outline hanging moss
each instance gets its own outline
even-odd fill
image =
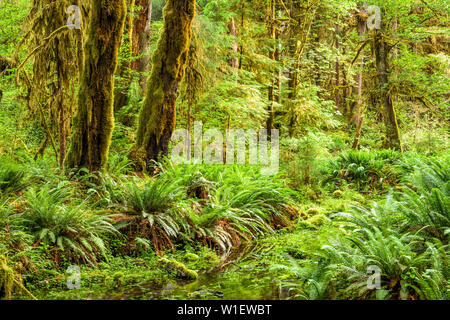
[[[168,0],[164,9],[164,27],[161,33],[153,59],[152,71],[147,84],[147,91],[143,106],[140,112],[137,133],[137,140],[131,151],[130,156],[141,169],[146,169],[146,165],[152,160],[156,160],[162,155],[167,155],[169,142],[175,127],[176,115],[175,106],[178,94],[178,87],[184,76],[191,38],[191,28],[195,13],[195,0]]]
[[[24,37],[16,50],[17,52],[21,46],[27,45],[31,53],[20,63],[17,73],[17,78],[21,80],[26,93],[26,98],[31,117],[39,117],[46,134],[41,143],[41,147],[36,154],[35,158],[43,154],[48,145],[52,146],[56,159],[58,156],[61,167],[66,153],[66,138],[68,134],[70,121],[75,111],[76,99],[75,88],[78,84],[79,66],[79,53],[77,49],[82,43],[83,30],[70,29],[66,28],[67,18],[66,9],[71,5],[78,5],[82,11],[82,17],[87,16],[83,10],[88,5],[78,0],[34,0],[30,13],[24,22]],[[32,61],[32,73],[28,76],[26,65],[28,61]]]
[[[117,0],[111,1],[103,0],[92,2],[90,22],[88,34],[84,47],[84,60],[78,96],[78,110],[74,121],[74,125],[71,148],[67,156],[66,167],[73,168],[86,168],[92,171],[99,171],[106,164],[114,125],[113,102],[114,83],[113,78],[117,66],[119,49],[121,44],[126,14],[126,5],[125,0]]]

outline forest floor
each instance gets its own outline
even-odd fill
[[[215,299],[235,300],[268,299],[287,299],[295,296],[295,287],[301,285],[303,280],[298,278],[295,272],[303,263],[310,263],[309,258],[321,249],[341,227],[327,218],[327,214],[331,213],[337,199],[331,196],[321,202],[311,201],[305,206],[317,210],[318,214],[309,219],[296,221],[294,227],[280,230],[273,235],[241,247],[237,256],[226,258],[224,262],[210,250],[205,248],[197,255],[199,260],[190,260],[190,256],[183,249],[175,253],[166,253],[167,257],[184,263],[188,268],[199,270],[199,277],[194,281],[179,280],[154,267],[158,264],[158,259],[153,253],[135,258],[127,257],[114,257],[107,263],[100,263],[98,268],[82,267],[80,289],[68,290],[65,284],[66,276],[63,272],[54,270],[49,274],[48,279],[41,280],[39,287],[34,293],[38,299],[180,299],[184,300]],[[355,193],[353,199],[342,199],[342,206],[360,204],[361,194]]]
[[[113,159],[100,184],[89,174],[67,176],[49,165],[47,160],[18,165],[2,160],[0,174],[3,207],[0,211],[0,249],[28,291],[16,289],[14,299],[29,299],[31,294],[38,299],[230,299],[448,299],[450,288],[448,281],[448,261],[450,156],[448,151],[426,154],[385,150],[381,151],[348,151],[314,164],[314,160],[301,160],[294,169],[285,164],[278,176],[262,176],[256,166],[175,166],[168,162],[161,166],[157,177],[137,177],[131,172],[123,174],[123,164]],[[367,287],[370,266],[379,267],[382,287],[376,289]]]

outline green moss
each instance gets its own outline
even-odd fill
[[[70,150],[67,156],[66,167],[71,168],[88,168],[91,172],[101,170],[107,161],[114,125],[113,97],[114,87],[114,81],[113,77],[116,70],[126,14],[126,5],[125,0],[111,2],[103,0],[92,3],[88,36],[85,43],[84,50],[83,68],[80,79],[80,85],[78,93],[78,108],[74,123]]]
[[[333,193],[333,197],[336,198],[341,198],[343,194],[344,193],[340,190],[335,190]]]
[[[15,283],[14,279],[16,276],[13,270],[8,266],[6,258],[2,257],[0,257],[0,295],[0,299],[6,299],[11,300],[13,292],[15,291]]]
[[[320,209],[316,208],[312,208],[308,209],[306,213],[308,217],[309,217],[320,214]]]
[[[159,260],[159,264],[164,268],[171,273],[177,278],[183,280],[196,280],[198,277],[198,273],[193,270],[188,269],[185,265],[175,260],[171,259],[164,258],[160,258]]]
[[[184,260],[192,262],[198,261],[199,260],[199,256],[195,254],[191,253],[190,254],[189,252],[184,255]]]
[[[308,222],[314,226],[320,226],[328,222],[329,220],[326,215],[322,214],[318,214],[308,219],[307,222]]]
[[[202,257],[202,258],[207,265],[211,267],[218,265],[220,263],[220,259],[217,255],[217,254],[213,252],[210,252],[208,253]]]
[[[0,256],[0,299],[12,300],[13,294],[18,293],[22,293],[26,294],[30,298],[35,300],[36,298],[23,286],[22,281],[22,277],[14,271],[15,270],[8,265],[8,260],[4,257]]]

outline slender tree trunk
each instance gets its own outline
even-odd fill
[[[132,69],[139,72],[139,81],[143,92],[145,92],[147,78],[145,74],[149,69],[150,63],[150,56],[148,52],[150,44],[152,11],[152,0],[136,0],[136,6],[142,8],[137,12],[137,16],[134,22],[134,25],[132,38],[133,56],[138,57],[132,64]]]
[[[362,55],[359,59],[359,68],[360,70],[356,76],[357,88],[357,93],[356,91],[357,98],[356,102],[354,106],[351,111],[353,115],[351,121],[356,124],[356,131],[354,141],[352,147],[353,149],[357,149],[359,145],[360,138],[362,126],[364,119],[362,110],[363,92],[363,72],[362,70],[364,66],[364,58]],[[367,27],[366,20],[358,16],[358,21],[357,30],[360,41],[364,36],[367,31]],[[366,3],[360,3],[359,8],[361,13],[366,14]]]
[[[289,137],[293,137],[294,133],[294,128],[297,121],[297,115],[295,111],[295,105],[293,101],[297,98],[298,80],[298,73],[300,57],[297,57],[296,53],[297,53],[297,42],[296,38],[295,41],[291,39],[289,50],[292,61],[292,66],[289,71],[289,75],[288,88],[289,86],[288,99],[287,104],[292,108],[288,126],[289,133]]]
[[[167,0],[164,10],[164,27],[154,54],[151,74],[148,80],[146,96],[139,117],[137,136],[137,140],[131,151],[130,156],[135,162],[139,169],[145,170],[152,160],[157,160],[162,156],[167,156],[169,143],[171,137],[175,127],[176,117],[176,102],[178,95],[178,87],[184,76],[192,33],[191,28],[195,13],[195,0]]]
[[[339,109],[340,105],[340,95],[339,91],[340,81],[340,70],[339,59],[340,58],[336,57],[335,66],[335,103],[338,109]],[[336,37],[335,42],[336,54],[339,55],[340,44],[338,36],[339,34],[339,27],[337,24],[335,28],[336,32]]]
[[[243,66],[243,60],[244,48],[243,37],[244,39],[242,32],[243,34],[245,23],[245,1],[242,1],[241,16],[241,26],[240,30],[241,36],[241,44],[239,50],[239,70],[241,70]]]
[[[274,104],[276,95],[275,94],[276,81],[275,74],[273,74],[270,80],[270,84],[268,88],[268,107],[267,109],[268,113],[268,117],[266,123],[266,128],[268,131],[268,137],[270,140],[271,134],[271,129],[273,128],[274,120]],[[276,35],[275,16],[276,12],[274,0],[270,0],[269,7],[269,19],[268,24],[269,37],[272,41],[276,41]],[[277,49],[276,45],[269,53],[269,58],[274,61],[276,58],[276,53]]]
[[[237,69],[239,68],[238,51],[238,45],[236,41],[234,39],[231,44],[231,48],[234,53],[233,54],[229,61],[230,64],[233,69]],[[231,18],[228,24],[229,34],[235,39],[236,39],[237,35],[236,25],[235,22],[234,17],[231,17]]]
[[[389,67],[388,63],[389,47],[383,37],[382,32],[377,30],[374,36],[374,49],[376,61],[376,65],[378,76],[378,90],[380,94],[381,102],[383,109],[383,117],[386,128],[386,146],[396,150],[402,151],[402,147],[399,129],[397,121],[396,114],[393,104],[392,97],[389,88],[389,75],[388,77]]]
[[[61,169],[63,169],[64,162],[66,154],[66,123],[65,114],[66,114],[64,106],[62,101],[60,101],[59,120],[59,133],[58,137],[59,143],[59,164]]]
[[[117,111],[128,104],[129,100],[129,91],[130,85],[132,81],[132,75],[130,71],[131,65],[130,57],[133,55],[133,49],[132,36],[134,32],[134,16],[135,0],[125,0],[128,4],[128,14],[125,23],[124,31],[127,35],[126,40],[124,39],[126,46],[127,53],[126,54],[126,58],[118,65],[117,75],[120,75],[120,79],[115,83],[114,102],[114,110]]]
[[[88,35],[84,47],[84,60],[78,96],[78,107],[77,114],[74,120],[74,128],[71,143],[71,148],[68,154],[66,166],[70,168],[86,168],[92,171],[98,171],[106,164],[109,150],[114,123],[113,106],[113,99],[114,85],[113,76],[116,70],[119,50],[121,43],[126,15],[126,5],[125,0],[96,0],[92,5]]]

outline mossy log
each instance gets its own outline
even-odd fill
[[[119,49],[121,44],[126,14],[126,0],[100,0],[92,3],[89,29],[87,38],[84,47],[84,59],[78,96],[78,110],[74,119],[71,146],[66,162],[66,168],[88,168],[91,172],[101,170],[107,161],[114,123],[113,102],[114,83],[113,78],[117,66]]]
[[[23,285],[22,281],[22,277],[13,270],[8,264],[8,260],[4,257],[0,255],[0,300],[4,299],[8,300],[12,299],[14,293],[23,293],[27,295],[30,299],[37,300]]]
[[[158,160],[160,156],[168,156],[168,147],[170,139],[175,127],[176,117],[176,111],[175,107],[178,94],[178,87],[184,76],[191,38],[191,28],[195,13],[195,0],[168,0],[164,9],[164,27],[161,33],[156,50],[153,56],[152,70],[147,83],[147,93],[139,117],[137,136],[137,140],[130,153],[130,157],[136,164],[139,169],[145,170],[148,164],[153,160]]]

